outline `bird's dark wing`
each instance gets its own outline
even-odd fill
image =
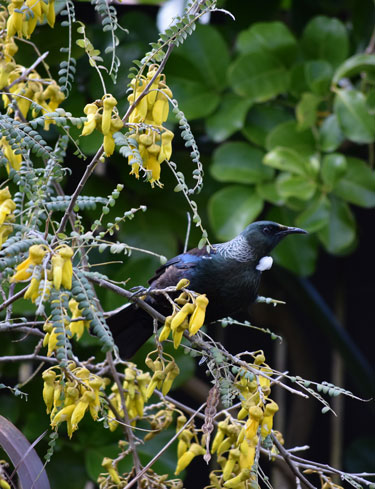
[[[215,252],[213,250],[209,255],[204,247],[203,249],[195,248],[185,253],[178,255],[167,262],[156,270],[155,274],[148,282],[153,288],[163,288],[177,284],[180,279],[184,277],[185,272],[194,269],[201,260],[210,258],[210,255]]]

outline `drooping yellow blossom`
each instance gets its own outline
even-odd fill
[[[195,457],[199,455],[204,455],[205,453],[205,449],[200,445],[196,443],[192,443],[188,450],[178,459],[175,475],[177,475],[188,466]]]
[[[67,289],[70,290],[72,286],[72,280],[73,270],[72,263],[73,249],[66,245],[62,245],[58,250],[56,254],[51,258],[52,268],[53,284],[55,289],[58,290],[60,289],[61,285]]]
[[[81,338],[84,332],[85,326],[88,330],[91,321],[78,320],[78,321],[71,321],[69,324],[69,328],[72,334],[72,335],[76,335],[77,342]],[[79,304],[73,297],[69,302],[69,308],[72,313],[72,320],[74,320],[82,316],[82,312],[79,308]]]
[[[277,403],[271,400],[270,401],[267,405],[266,404],[264,411],[264,415],[261,424],[261,434],[262,438],[264,438],[270,434],[272,430],[273,424],[273,419],[275,414],[279,409]]]
[[[193,313],[190,318],[189,323],[189,336],[195,335],[204,324],[206,308],[209,302],[205,294],[203,294],[198,296],[195,300],[195,308]]]
[[[118,101],[110,94],[105,94],[101,100],[97,100],[93,103],[87,104],[84,109],[84,113],[87,115],[87,119],[84,124],[81,136],[86,136],[92,133],[96,129],[103,134],[103,144],[104,154],[108,157],[112,155],[115,149],[115,144],[113,136],[114,133],[121,130],[124,126],[122,121],[118,114],[118,111],[116,107]]]
[[[260,422],[263,417],[263,410],[258,406],[254,406],[250,408],[249,413],[249,418],[246,424],[246,437],[249,441],[250,440],[256,436],[257,432]]]
[[[16,209],[16,205],[13,200],[8,187],[3,188],[5,189],[0,190],[0,248],[12,232],[13,228],[10,222],[13,222],[15,218],[12,212]]]
[[[48,3],[40,0],[12,0],[8,6],[9,16],[7,22],[7,40],[14,36],[30,38],[38,22],[41,23],[46,19],[50,27],[54,27],[55,19],[54,0],[49,0]]]
[[[32,245],[29,249],[29,254],[27,258],[16,267],[16,273],[11,278],[11,282],[14,282],[26,280],[31,277],[32,273],[29,267],[33,267],[41,264],[45,255],[47,251],[46,247],[43,245]]]
[[[112,482],[116,484],[120,484],[121,482],[118,471],[116,466],[113,465],[113,459],[106,457],[103,460],[101,465],[106,469],[110,477]]]

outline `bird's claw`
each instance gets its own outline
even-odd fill
[[[129,290],[133,293],[132,294],[130,298],[131,299],[135,297],[140,297],[148,294],[151,288],[151,287],[146,288],[146,287],[141,286],[137,286],[132,288]]]

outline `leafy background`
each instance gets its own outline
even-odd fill
[[[373,25],[374,5],[370,0],[313,1],[271,1],[262,3],[234,1],[221,3],[235,15],[236,21],[217,13],[208,25],[201,25],[171,56],[165,71],[168,83],[186,115],[196,136],[205,170],[205,186],[196,200],[212,242],[230,239],[253,220],[263,218],[306,228],[310,235],[284,241],[273,254],[277,264],[264,278],[262,293],[288,301],[286,306],[275,310],[263,305],[254,306],[249,316],[254,324],[271,328],[284,336],[284,368],[316,381],[329,380],[340,361],[343,365],[341,384],[367,399],[373,395],[374,379],[369,360],[373,355],[369,331],[372,320],[373,281],[369,264],[373,262],[372,232],[375,201],[374,147],[375,135],[375,65]],[[151,187],[130,177],[127,162],[115,155],[109,165],[102,165],[87,185],[87,195],[108,195],[117,183],[125,183],[121,210],[145,204],[149,210],[124,225],[117,239],[171,257],[184,247],[188,210],[181,193],[173,193],[176,183],[166,167],[162,169],[163,189]],[[312,444],[311,456],[326,461],[337,451],[347,471],[374,470],[375,439],[369,431],[372,403],[358,404],[351,400],[339,405],[341,441],[335,441],[331,418],[322,415],[316,401],[284,400],[284,420],[280,420],[287,444]],[[102,457],[115,455],[117,437],[86,420],[70,443],[61,435],[48,472],[53,488],[66,488],[65,472],[69,466],[70,489],[81,488],[98,474]],[[130,33],[119,32],[118,55],[122,64],[117,85],[108,87],[126,108],[127,73],[134,58],[140,58],[157,36],[155,18],[160,6],[142,5],[117,7],[121,25]],[[30,395],[26,405],[16,397],[1,395],[2,414],[9,417],[32,440],[48,427],[48,419],[41,410],[41,383],[37,381],[24,388]],[[81,50],[76,45],[77,79],[65,109],[80,117],[84,104],[101,96],[100,85]],[[145,284],[158,264],[157,258],[136,252],[123,263],[98,268],[119,281],[129,277],[129,286]],[[246,342],[250,349],[264,348],[269,361],[278,361],[280,351],[272,341],[252,332],[234,327],[213,333],[234,352],[241,351]],[[205,393],[204,374],[183,354],[178,360],[184,373],[177,396],[197,405]],[[43,27],[32,39],[40,46],[48,46],[50,69],[58,71],[61,42],[67,42],[67,28],[56,26],[53,36]],[[78,18],[88,24],[87,35],[103,53],[108,43],[108,36],[94,18],[92,8],[84,2],[76,4]],[[182,140],[176,133],[172,158],[187,177],[193,171]],[[86,163],[70,155],[72,174],[65,183],[67,193],[74,190]],[[102,142],[94,135],[80,140],[82,149],[89,157]],[[20,374],[18,367],[0,369],[4,384],[15,384]],[[108,292],[99,291],[106,311],[122,304],[122,300]],[[28,350],[26,342],[0,344],[1,355]],[[173,448],[156,469],[171,472],[175,459]],[[167,439],[168,432],[156,438],[145,457],[155,452]],[[194,478],[194,463],[185,487],[203,487],[203,482]],[[96,352],[95,342],[87,335],[82,346]],[[107,252],[92,258],[100,263],[114,260]],[[190,245],[195,247],[200,237],[198,230],[192,228]],[[27,65],[28,49],[20,51],[18,61]],[[196,383],[199,387],[193,398],[187,394]],[[117,206],[107,218],[112,219],[121,211]],[[142,366],[144,350],[136,356]],[[24,312],[28,305],[25,301],[18,306]],[[43,441],[38,453],[47,451]],[[169,128],[177,127],[170,116]],[[87,213],[87,223],[95,216]]]

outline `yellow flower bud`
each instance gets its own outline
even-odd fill
[[[110,156],[114,153],[115,147],[115,142],[112,134],[111,133],[107,133],[109,134],[104,135],[103,144],[105,156],[109,157]]]
[[[102,97],[103,103],[103,110],[101,130],[104,135],[105,135],[109,134],[110,130],[112,113],[113,109],[117,104],[117,100],[110,94],[107,94]]]
[[[113,460],[107,457],[105,457],[101,465],[105,468],[110,476],[113,483],[117,484],[121,484],[121,481],[118,473],[117,468],[115,468],[113,464]]]
[[[173,318],[171,323],[171,327],[172,331],[176,330],[186,319],[188,315],[192,314],[194,310],[194,305],[190,303],[186,303],[181,309]]]
[[[176,469],[175,474],[176,475],[177,475],[189,465],[194,458],[195,457],[199,455],[204,455],[205,453],[205,449],[197,443],[193,443],[190,447],[188,451],[183,454],[181,458],[179,458]]]
[[[245,468],[241,470],[241,471],[237,476],[233,478],[228,480],[224,483],[224,487],[230,489],[239,489],[243,487],[242,483],[249,479],[251,474],[251,470],[249,468]]]
[[[223,477],[224,481],[226,481],[230,478],[236,464],[239,459],[240,455],[240,451],[238,448],[234,448],[229,451],[229,454],[227,462],[225,464],[223,471]]]
[[[205,294],[204,294],[197,297],[195,301],[195,308],[193,313],[190,318],[189,325],[189,337],[197,333],[199,329],[203,326],[205,318],[205,314],[206,308],[209,302]]]

